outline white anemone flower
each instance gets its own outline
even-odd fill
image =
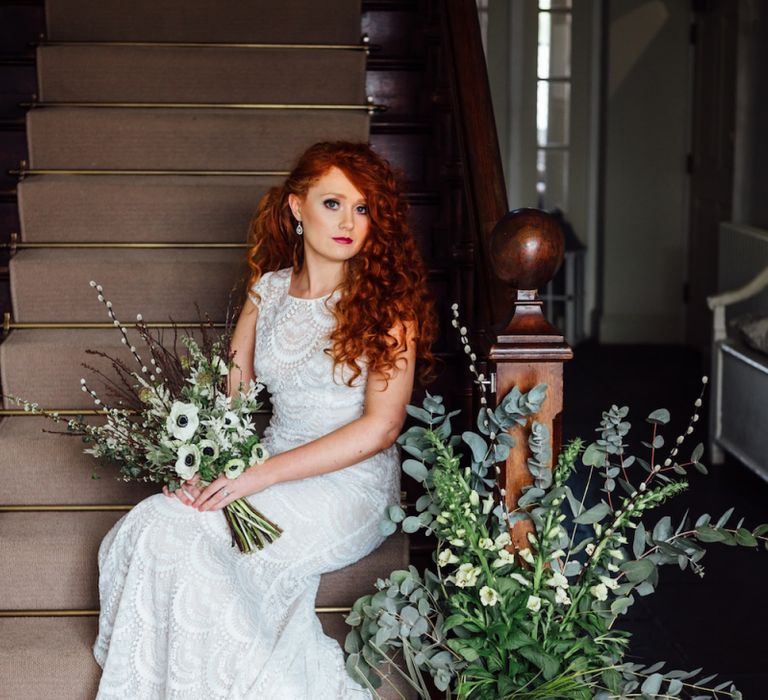
[[[234,429],[238,427],[240,423],[240,419],[236,413],[232,411],[227,411],[222,418],[225,428],[230,429]]]
[[[244,470],[246,465],[244,460],[239,458],[232,458],[224,465],[224,473],[227,478],[233,479],[239,476]]]
[[[483,606],[495,606],[498,601],[498,596],[497,592],[493,589],[487,586],[483,586],[480,590],[480,600]]]
[[[198,446],[200,450],[202,455],[208,458],[212,459],[216,459],[219,454],[219,450],[218,446],[215,441],[208,439],[204,439],[199,442]]]
[[[263,464],[270,456],[268,451],[262,444],[258,443],[252,447],[251,454],[251,463],[258,465]]]
[[[481,549],[490,550],[494,550],[495,546],[493,540],[489,538],[482,538],[478,541],[478,545]]]
[[[175,401],[171,407],[171,411],[166,420],[166,430],[177,439],[187,441],[193,436],[199,424],[198,408],[195,404]]]
[[[186,480],[192,478],[197,471],[200,461],[201,456],[199,448],[195,445],[181,445],[177,453],[177,460],[175,464],[175,471],[181,478]]]

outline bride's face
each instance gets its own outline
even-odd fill
[[[359,252],[368,234],[369,226],[368,209],[363,195],[358,191],[341,170],[333,166],[309,188],[304,201],[294,195],[289,195],[289,201],[294,217],[302,223],[305,249],[309,248],[319,256],[338,261],[348,260]]]

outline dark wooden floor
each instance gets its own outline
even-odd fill
[[[748,700],[768,699],[768,552],[711,544],[703,561],[706,570],[703,578],[671,566],[662,568],[657,593],[637,600],[621,626],[633,632],[632,657],[638,662],[668,661],[666,668],[693,670],[702,666],[704,672],[720,674],[712,684],[731,679]],[[702,361],[697,352],[677,346],[602,346],[589,343],[577,347],[574,358],[565,368],[564,439],[578,436],[592,441],[602,412],[613,404],[630,406],[629,419],[633,426],[628,442],[643,451],[639,443],[651,436],[644,419],[654,408],[669,408],[673,420],[664,435],[669,443],[686,427],[701,385]],[[710,474],[690,473],[690,489],[647,516],[652,526],[665,513],[677,524],[687,508],[694,518],[705,512],[718,516],[734,505],[734,522],[743,515],[746,528],[768,521],[768,484],[732,458],[721,467],[711,466],[705,458]],[[689,450],[699,441],[706,442],[706,397],[697,431],[685,443]]]

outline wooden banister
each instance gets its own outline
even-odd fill
[[[561,333],[545,319],[538,293],[554,276],[563,261],[564,237],[556,218],[540,210],[520,209],[509,212],[490,89],[475,0],[443,0],[440,4],[446,65],[449,75],[453,119],[462,169],[467,221],[471,234],[476,292],[469,319],[485,342],[488,368],[495,376],[497,398],[503,398],[514,385],[524,392],[543,382],[548,385],[547,397],[536,419],[550,429],[553,460],[560,450],[563,400],[563,363],[572,358],[572,351]],[[528,426],[518,426],[513,432],[518,445],[510,452],[502,478],[508,509],[514,509],[524,486],[533,482],[526,463],[530,455],[527,444]],[[513,540],[518,547],[528,546],[524,538],[527,525],[520,523],[512,532]]]
[[[499,280],[513,290],[515,298],[511,316],[505,327],[492,338],[488,359],[495,365],[496,395],[501,399],[515,386],[524,393],[540,383],[548,384],[547,397],[535,418],[550,430],[553,461],[556,457],[562,442],[563,364],[574,355],[562,334],[547,321],[542,312],[542,302],[537,292],[552,279],[560,266],[564,255],[564,236],[556,219],[545,212],[534,209],[518,209],[507,214],[499,221],[490,236],[490,254],[493,270]],[[509,454],[503,476],[507,507],[513,511],[524,486],[533,482],[526,463],[530,455],[527,441],[529,430],[527,426],[517,426],[511,431],[516,440],[516,446]],[[512,538],[516,547],[527,547],[524,523],[519,523],[513,527]]]
[[[450,71],[451,98],[461,159],[469,225],[474,231],[474,240],[479,254],[475,256],[475,268],[478,281],[480,322],[490,326],[503,320],[508,292],[504,286],[491,272],[489,238],[494,226],[508,210],[507,197],[487,70],[475,0],[445,0],[442,4],[443,31],[446,57]]]

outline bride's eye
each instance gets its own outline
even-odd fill
[[[357,210],[358,208],[358,213],[363,214],[367,214],[368,210],[367,205],[358,205]]]
[[[326,207],[330,209],[336,209],[339,203],[338,200],[332,199],[328,199],[323,202]],[[337,205],[335,206],[329,206],[331,205]]]

